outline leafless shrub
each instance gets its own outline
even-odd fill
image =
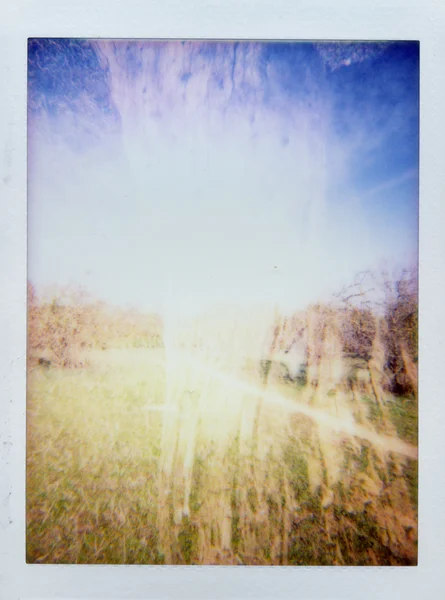
[[[32,283],[28,283],[28,357],[31,362],[36,361],[42,364],[68,368],[79,368],[85,365],[84,350],[99,349],[104,350],[111,347],[154,347],[162,345],[162,321],[157,315],[143,315],[135,311],[126,311],[113,308],[90,297],[84,290],[77,288],[65,288],[39,298]]]

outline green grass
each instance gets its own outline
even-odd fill
[[[240,527],[239,500],[238,489],[238,482],[236,477],[233,482],[233,485],[231,493],[231,504],[232,516],[231,525],[232,541],[232,545],[234,552],[238,553],[240,545],[242,541],[242,533]]]
[[[417,462],[401,462],[396,456],[385,463],[378,461],[371,446],[352,441],[340,447],[333,437],[340,474],[333,478],[333,465],[328,446],[322,445],[314,424],[307,417],[266,414],[262,420],[262,435],[275,437],[270,450],[259,460],[242,452],[242,442],[236,434],[225,447],[198,434],[193,465],[189,517],[175,520],[174,507],[181,503],[183,484],[180,470],[173,471],[172,488],[168,493],[160,484],[159,467],[163,413],[146,410],[148,405],[162,405],[165,395],[165,379],[161,350],[129,350],[121,354],[105,351],[103,364],[82,370],[36,369],[28,375],[27,433],[27,561],[34,563],[159,564],[197,564],[201,556],[218,564],[226,564],[224,554],[218,555],[222,519],[230,513],[231,552],[244,564],[375,564],[405,564],[408,558],[398,557],[384,545],[378,518],[381,510],[390,511],[395,522],[399,518],[396,491],[387,505],[377,497],[368,512],[360,517],[353,516],[362,512],[366,492],[356,484],[358,476],[376,477],[384,483],[388,474],[393,482],[400,478],[405,479],[413,508],[417,506]],[[319,483],[311,486],[311,456],[316,455],[319,464]],[[329,508],[323,509],[323,493],[330,488],[334,491],[334,502]],[[407,432],[401,427],[408,405],[402,404],[405,413],[399,412],[400,432]]]
[[[369,421],[376,426],[377,429],[379,429],[382,423],[383,415],[382,411],[379,405],[376,400],[372,399],[368,396],[363,396],[362,401],[367,405],[368,409],[368,414],[367,416]]]
[[[189,519],[184,519],[183,527],[182,528],[178,535],[178,541],[185,564],[189,565],[195,563],[197,559],[196,551],[197,553],[198,530],[197,526],[192,524]]]
[[[394,397],[390,407],[390,416],[400,438],[404,439],[406,441],[414,444],[418,444],[418,410],[417,401],[413,399],[401,397]]]
[[[369,462],[369,447],[365,445],[362,445],[359,460],[359,467],[360,471],[364,471],[368,468]]]
[[[407,483],[412,503],[417,513],[418,495],[418,461],[411,460],[407,460],[403,470],[405,479]]]
[[[30,374],[28,384],[27,511],[28,524],[27,557],[28,562],[96,562],[131,563],[162,562],[157,549],[156,514],[156,476],[160,437],[160,414],[144,412],[147,397],[146,385],[135,381],[130,389],[126,378],[121,379],[116,372],[112,378],[108,372],[49,370],[45,373],[38,371]],[[153,402],[161,402],[163,391],[162,374],[153,373]]]
[[[309,478],[307,461],[297,441],[291,438],[290,442],[285,447],[283,453],[283,458],[288,470],[290,484],[298,501],[302,502],[307,500],[309,492]]]

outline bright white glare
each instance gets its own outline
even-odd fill
[[[246,105],[229,114],[205,104],[206,69],[195,77],[182,104],[175,101],[177,74],[172,65],[164,80],[163,97],[167,108],[162,120],[153,110],[161,100],[143,96],[144,74],[134,83],[125,78],[116,65],[112,66],[112,93],[123,123],[121,135],[101,137],[93,148],[78,154],[53,138],[35,134],[30,171],[30,278],[39,285],[57,282],[85,285],[93,294],[111,302],[153,310],[179,310],[191,313],[217,305],[250,306],[254,304],[278,305],[287,310],[302,308],[310,302],[323,300],[353,278],[356,271],[377,265],[385,257],[404,262],[412,245],[410,233],[386,223],[368,223],[361,199],[347,186],[348,149],[325,128],[321,107],[310,109],[298,103],[282,118],[262,107]],[[337,203],[328,202],[328,189],[336,188]],[[74,125],[71,121],[66,126],[66,137]]]

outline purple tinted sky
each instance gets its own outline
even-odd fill
[[[157,309],[169,298],[191,306],[223,299],[230,302],[275,301],[294,307],[319,298],[351,279],[357,270],[382,263],[411,264],[417,258],[419,47],[414,42],[348,44],[82,41],[78,40],[29,40],[29,278],[39,286],[51,283],[81,283],[106,300]]]

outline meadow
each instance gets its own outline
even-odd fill
[[[166,350],[161,347],[83,348],[81,367],[69,368],[50,361],[29,360],[27,419],[27,562],[40,563],[299,565],[413,565],[417,559],[417,397],[385,393],[385,400],[379,402],[362,383],[367,366],[356,366],[352,383],[332,389],[323,397],[308,393],[309,386],[303,378],[292,379],[279,359],[271,364],[266,388],[256,365],[248,363],[236,378],[202,359],[198,351],[189,351],[175,367],[184,371],[176,376],[175,404],[166,404],[169,386]]]

